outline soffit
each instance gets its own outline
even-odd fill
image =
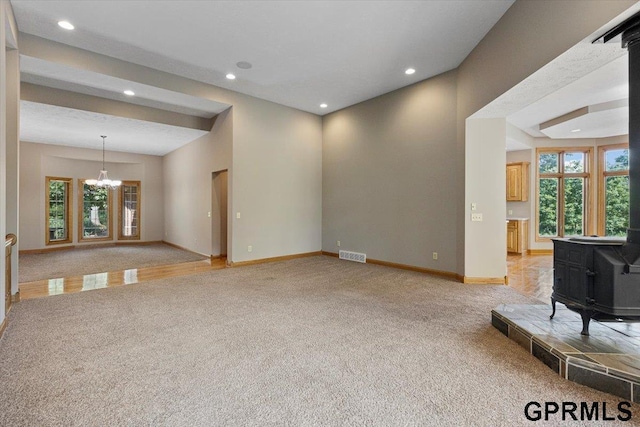
[[[69,108],[26,101],[21,101],[21,141],[96,149],[102,149],[102,140],[99,135],[107,135],[106,148],[110,151],[117,151],[162,156],[206,134],[206,131],[114,116]]]

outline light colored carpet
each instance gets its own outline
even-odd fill
[[[67,277],[145,267],[201,260],[206,259],[206,257],[160,243],[149,245],[123,245],[107,247],[74,249],[49,252],[42,254],[33,254],[19,255],[19,279],[20,283],[46,279]]]
[[[537,303],[505,286],[467,285],[422,274],[320,256],[283,262],[236,268],[121,287],[22,301],[11,310],[9,327],[0,343],[0,425],[7,426],[178,426],[353,425],[504,426],[533,425],[523,417],[527,401],[607,402],[614,409],[618,398],[564,380],[490,325],[490,310],[500,303]],[[640,417],[640,406],[634,405],[631,410]]]

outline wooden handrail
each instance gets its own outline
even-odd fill
[[[14,234],[11,233],[6,235],[5,243],[5,247],[7,247],[14,246],[17,242],[17,236]]]
[[[12,248],[17,242],[17,236],[11,233],[6,235],[5,240],[5,307],[5,313],[7,313],[11,307],[12,301],[12,294],[11,290],[12,282],[11,259],[12,252]]]

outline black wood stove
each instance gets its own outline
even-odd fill
[[[554,249],[554,279],[552,299],[553,310],[551,318],[555,315],[555,303],[560,302],[581,315],[583,322],[582,335],[589,335],[589,322],[591,318],[602,319],[618,319],[632,321],[640,321],[640,12],[596,39],[605,43],[621,35],[623,47],[628,48],[629,62],[629,171],[630,205],[629,227],[626,240],[595,237],[553,239]]]

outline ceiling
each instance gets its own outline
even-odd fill
[[[627,134],[629,114],[628,109],[628,56],[625,50],[612,43],[610,48],[613,59],[591,72],[532,103],[508,117],[509,122],[523,130],[533,137],[547,137],[555,139],[600,138]]]
[[[326,114],[456,68],[512,4],[514,0],[420,1],[154,1],[33,1],[11,0],[20,31],[131,62],[190,78],[317,114]],[[72,31],[63,30],[56,24],[60,20],[69,20],[76,28]],[[241,69],[236,64],[241,61],[252,63],[252,69]],[[232,81],[224,78],[230,71],[238,77]],[[404,72],[410,66],[417,71],[408,76]],[[320,108],[321,103],[329,104],[325,110]]]
[[[39,1],[11,0],[19,31],[257,97],[319,115],[323,115],[456,68],[512,4],[513,0],[419,1],[246,1]],[[555,91],[544,96],[535,86],[520,85],[534,97],[507,117],[510,122],[533,137],[590,138],[625,134],[629,108],[620,104],[628,95],[626,55],[608,47],[599,54],[586,42],[565,61],[575,67],[580,62],[588,73],[576,70],[572,78],[557,82]],[[151,122],[22,101],[21,138],[27,141],[93,148],[99,147],[101,134],[108,134],[108,149],[162,156],[202,135],[201,130]],[[209,119],[230,106],[226,104],[21,55],[21,79],[29,83]],[[495,108],[511,107],[525,98],[513,92]],[[56,23],[65,19],[76,25],[73,31],[62,30]],[[124,96],[123,89],[134,90],[136,97]],[[242,60],[251,64],[249,69],[237,66]],[[224,78],[228,72],[237,75],[235,81]],[[417,71],[411,75],[403,73],[409,66]],[[559,76],[558,70],[549,69],[549,73]],[[539,73],[544,84],[549,80]]]
[[[20,63],[21,73],[21,81],[54,88],[150,107],[205,118],[210,118],[227,109],[229,105],[207,99],[167,90],[155,86],[151,86],[85,70],[22,55]],[[136,96],[130,97],[123,93],[123,88],[133,90]]]
[[[36,1],[11,0],[20,32],[33,35],[218,86],[320,115],[326,114],[456,68],[512,4],[514,0],[456,1],[276,1],[254,2],[229,1]],[[164,155],[200,136],[202,131],[143,120],[129,120],[92,111],[75,110],[64,105],[51,105],[21,101],[21,139],[26,141],[91,148],[99,147],[99,135],[108,135],[107,149],[158,155]],[[21,80],[32,84],[204,118],[211,118],[228,108],[226,104],[21,55]],[[68,20],[76,27],[72,32],[56,25],[61,20]],[[237,67],[240,61],[250,62],[251,69]],[[131,98],[122,93],[127,88],[137,94]],[[411,76],[403,72],[410,66],[417,71]],[[238,77],[233,81],[226,78],[228,72]]]
[[[106,146],[110,151],[119,151],[161,156],[206,134],[206,131],[92,112],[45,104],[31,102],[22,100],[21,105],[21,140],[25,141],[85,148],[102,149],[102,143],[101,135],[107,135]]]

